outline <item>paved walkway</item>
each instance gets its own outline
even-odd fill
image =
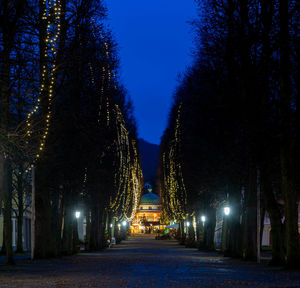
[[[259,266],[253,263],[244,263],[236,260],[220,257],[215,253],[208,253],[200,252],[195,249],[187,249],[179,245],[175,241],[155,240],[148,237],[140,237],[136,236],[111,249],[97,253],[81,254],[76,256],[53,260],[34,261],[22,260],[13,269],[0,264],[0,287],[106,287],[198,287],[300,287],[300,272],[294,272],[271,269],[264,265]]]

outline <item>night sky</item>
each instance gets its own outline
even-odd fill
[[[141,0],[106,0],[108,11],[108,23],[119,46],[119,55],[121,59],[121,79],[124,85],[128,90],[134,104],[135,114],[138,124],[139,137],[158,145],[163,132],[166,126],[173,93],[177,85],[178,74],[184,72],[186,67],[192,62],[193,35],[192,28],[188,21],[192,21],[196,15],[196,6],[193,0],[153,0],[149,1]]]

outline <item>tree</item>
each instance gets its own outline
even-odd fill
[[[256,202],[263,199],[262,216],[266,210],[271,220],[273,243],[273,255],[272,264],[282,264],[284,260],[284,237],[290,245],[290,258],[295,260],[287,260],[288,264],[297,262],[299,237],[297,233],[297,176],[297,151],[298,144],[297,99],[297,54],[294,36],[298,28],[297,21],[296,5],[294,1],[261,1],[257,0],[237,1],[233,0],[223,1],[198,1],[199,9],[199,18],[193,22],[197,33],[197,46],[194,65],[187,70],[176,91],[170,119],[162,140],[159,173],[159,183],[165,213],[172,216],[171,196],[166,177],[174,178],[174,184],[181,178],[172,171],[169,162],[180,161],[174,166],[182,168],[182,180],[186,188],[187,198],[185,217],[192,214],[198,215],[207,214],[211,220],[210,235],[206,234],[209,248],[213,246],[213,240],[216,209],[220,209],[225,203],[230,204],[232,213],[227,222],[227,228],[229,232],[228,242],[224,250],[226,255],[255,259],[257,254]],[[174,152],[167,161],[163,161],[168,154],[173,141],[172,134],[177,124],[181,132],[181,149]],[[178,123],[174,113],[180,104],[182,116]],[[284,200],[286,234],[284,235],[282,208],[282,200]],[[259,186],[262,190],[262,199],[257,199],[257,190]]]
[[[11,103],[10,90],[10,59],[17,33],[24,11],[25,5],[25,1],[21,0],[15,2],[11,5],[10,1],[5,1],[1,2],[1,30],[2,42],[1,65],[0,81],[1,85],[1,124],[2,146],[0,158],[1,172],[3,173],[0,177],[1,184],[4,202],[4,222],[5,238],[4,238],[6,250],[6,260],[8,264],[13,264],[12,237],[11,211],[12,209],[12,187],[11,154],[8,147],[10,140],[10,107]]]

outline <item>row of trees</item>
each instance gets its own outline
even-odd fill
[[[230,233],[226,254],[255,260],[256,250],[257,197],[260,197],[262,222],[266,211],[270,218],[272,230],[272,264],[300,265],[300,252],[298,228],[299,181],[300,177],[299,162],[300,141],[299,136],[300,120],[299,105],[299,5],[296,1],[276,0],[229,0],[223,1],[211,0],[198,2],[199,8],[199,18],[193,23],[197,32],[195,60],[194,64],[185,74],[175,94],[168,126],[162,138],[160,155],[159,184],[164,210],[169,219],[181,222],[194,216],[207,215],[206,246],[212,249],[216,220],[216,209],[223,203],[229,203],[232,211],[228,225]],[[262,196],[257,196],[259,189]]]
[[[140,168],[136,129],[131,103],[124,88],[120,83],[117,76],[118,66],[116,46],[109,33],[102,24],[107,12],[100,0],[79,1],[75,0],[39,0],[35,1],[17,0],[12,2],[3,0],[1,4],[0,49],[1,89],[1,159],[0,163],[1,201],[4,212],[4,241],[3,246],[9,263],[13,262],[11,218],[18,216],[18,249],[22,251],[22,220],[26,209],[32,204],[34,220],[34,258],[42,258],[74,253],[78,242],[77,224],[74,213],[80,208],[84,210],[87,232],[86,238],[87,250],[101,249],[104,245],[105,234],[113,221],[131,220],[137,207],[142,185],[142,173]],[[33,181],[34,195],[30,194]]]

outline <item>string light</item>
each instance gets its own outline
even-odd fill
[[[44,41],[44,51],[39,52],[44,56],[44,62],[41,75],[39,96],[37,100],[37,105],[34,106],[32,110],[28,113],[26,122],[28,127],[26,134],[29,138],[33,133],[32,117],[35,113],[39,111],[41,103],[41,99],[47,99],[46,107],[47,106],[46,112],[45,123],[44,127],[40,136],[40,141],[38,149],[39,152],[36,153],[34,161],[40,158],[41,152],[44,150],[47,137],[49,130],[52,111],[51,110],[53,99],[53,93],[55,81],[56,72],[56,48],[60,33],[61,11],[61,4],[60,0],[43,0],[43,15],[42,19],[47,23],[46,35]]]
[[[163,208],[165,213],[170,219],[180,221],[185,219],[187,215],[186,207],[187,205],[187,195],[182,173],[182,167],[181,163],[178,158],[180,154],[181,135],[180,134],[180,121],[182,105],[181,102],[178,107],[175,123],[174,135],[167,144],[167,148],[162,155],[162,176],[161,191]]]
[[[97,29],[96,22],[93,18],[91,19],[93,36],[97,39],[100,37],[104,46],[105,62],[106,64],[101,67],[99,114],[98,124],[102,126],[104,120],[107,129],[116,132],[116,138],[114,142],[114,147],[117,152],[118,162],[118,168],[114,176],[115,196],[111,195],[109,209],[115,217],[121,221],[125,219],[130,222],[134,217],[138,207],[142,189],[143,176],[139,161],[137,149],[135,141],[130,139],[129,133],[126,128],[126,124],[120,107],[116,104],[112,105],[108,93],[112,87],[117,90],[116,82],[115,80],[116,74],[110,64],[110,50],[109,45],[102,33],[100,29]],[[89,66],[91,77],[92,84],[96,83],[93,65],[90,61]]]

